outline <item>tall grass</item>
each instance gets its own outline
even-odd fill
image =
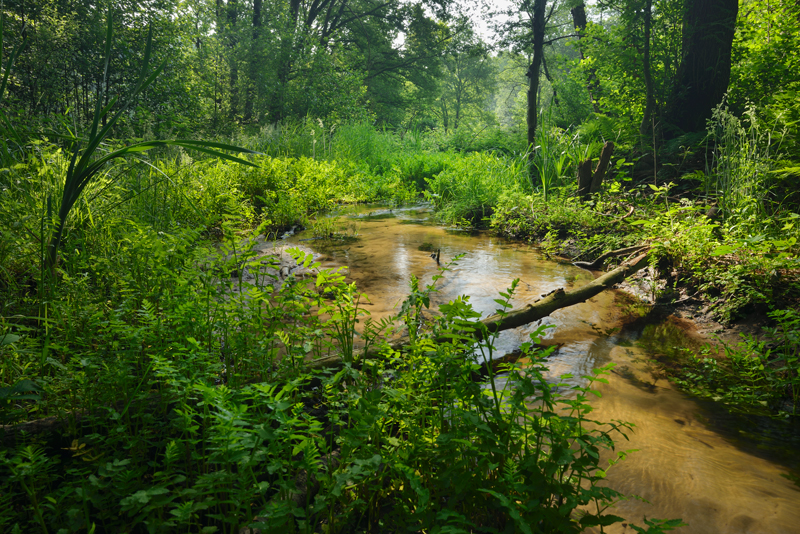
[[[555,189],[563,189],[575,185],[578,164],[585,159],[590,152],[592,146],[582,145],[579,133],[572,134],[558,127],[542,128],[538,130],[536,135],[537,145],[533,148],[529,162],[532,167],[532,188],[543,196],[545,202],[550,200]]]
[[[455,160],[451,166],[428,181],[430,190],[425,192],[425,197],[434,204],[440,218],[446,223],[473,226],[486,226],[503,192],[518,191],[530,192],[527,170],[527,159],[524,155],[512,158],[483,153],[474,153]]]
[[[418,193],[427,188],[427,182],[461,155],[441,150],[436,133],[413,130],[401,133],[378,129],[366,122],[326,125],[318,119],[307,118],[303,121],[266,127],[256,136],[241,136],[235,140],[242,145],[277,158],[305,158],[327,162],[343,169],[351,178],[355,190],[346,196],[354,201],[372,200],[380,198],[393,202],[409,202],[415,200]]]
[[[777,163],[786,129],[780,126],[777,119],[773,125],[765,125],[757,115],[755,107],[749,106],[741,118],[734,115],[724,102],[715,108],[708,125],[709,138],[713,143],[712,158],[706,171],[705,190],[706,198],[710,201],[715,201],[726,219],[734,229],[745,233],[758,227],[760,221],[767,217],[771,190],[775,183],[773,171]]]

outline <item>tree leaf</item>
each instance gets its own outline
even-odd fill
[[[712,257],[730,254],[736,251],[738,248],[730,245],[720,245],[713,250],[710,254]]]

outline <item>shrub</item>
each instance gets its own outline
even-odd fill
[[[530,191],[524,158],[510,159],[489,154],[475,153],[453,161],[452,165],[428,182],[430,190],[425,192],[425,197],[434,204],[440,218],[446,223],[476,226],[486,226],[497,205],[499,199],[504,192]]]

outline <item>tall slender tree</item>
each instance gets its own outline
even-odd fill
[[[529,81],[527,100],[527,140],[529,151],[529,157],[533,158],[533,148],[535,144],[535,137],[538,124],[538,105],[540,74],[544,51],[544,38],[546,21],[545,16],[546,0],[533,0],[532,13],[530,18],[533,55],[532,62],[526,74]]]
[[[493,88],[495,83],[493,63],[490,61],[488,48],[475,33],[470,21],[464,16],[445,32],[449,35],[442,59],[441,93],[438,100],[440,117],[445,131],[458,129],[463,120],[468,116],[477,118],[481,116],[483,111],[482,107],[486,102],[486,98]]]

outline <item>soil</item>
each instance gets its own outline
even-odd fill
[[[695,326],[694,331],[706,342],[717,344],[721,341],[726,344],[735,344],[742,340],[742,335],[747,334],[758,337],[765,326],[770,324],[769,318],[763,313],[753,312],[730,323],[722,323],[717,320],[712,310],[715,304],[701,299],[687,292],[685,288],[679,288],[678,291],[664,292],[666,281],[663,277],[659,277],[651,266],[634,274],[617,287],[622,290],[633,295],[645,304],[664,307],[664,313],[679,319],[691,321]],[[654,299],[654,288],[656,295]]]

